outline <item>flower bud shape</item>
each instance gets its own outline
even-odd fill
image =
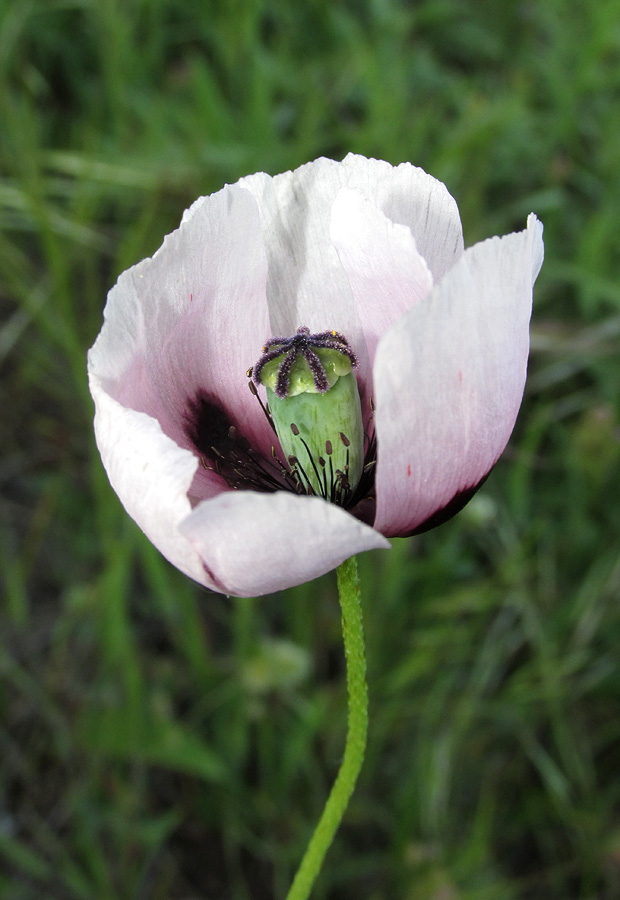
[[[269,409],[281,447],[302,491],[318,495],[329,501],[343,505],[351,499],[360,480],[364,463],[364,434],[360,400],[356,378],[352,370],[358,361],[344,338],[333,331],[311,336],[307,328],[301,327],[292,339],[271,339],[265,346],[265,354],[253,369],[254,379],[266,387]]]

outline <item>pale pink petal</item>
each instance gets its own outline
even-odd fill
[[[362,326],[371,366],[374,360],[376,347],[381,335],[413,305],[428,294],[433,285],[433,278],[426,263],[417,250],[415,239],[407,226],[395,224],[357,190],[344,188],[339,191],[332,208],[331,238],[351,287]]]
[[[533,281],[542,260],[542,227],[534,215],[529,216],[527,230],[501,238],[493,238],[470,248],[426,299],[415,305],[382,338],[377,349],[374,371],[378,456],[376,482],[377,508],[375,527],[388,536],[409,534],[446,509],[453,511],[490,471],[509,440],[521,401],[526,377]]]
[[[331,329],[344,333],[359,354],[363,352],[363,336],[348,281],[329,236],[331,208],[337,192],[346,181],[346,171],[340,163],[325,159],[319,159],[314,162],[274,177],[260,173],[241,179],[240,184],[255,196],[259,207],[268,261],[269,276],[267,286],[271,331],[265,337],[273,335],[290,336],[301,325],[306,325],[313,333]]]
[[[143,413],[128,409],[108,395],[96,375],[90,374],[90,388],[95,404],[95,433],[99,451],[111,484],[129,515],[133,518],[149,539],[169,561],[187,575],[208,587],[218,589],[217,585],[207,574],[199,555],[179,530],[179,523],[191,514],[191,506],[187,496],[198,462],[190,452],[179,447],[163,433],[157,421]]]
[[[351,556],[369,549],[389,548],[389,543],[384,537],[343,510],[316,497],[299,496],[283,492],[271,494],[238,491],[228,493],[200,504],[181,525],[181,530],[200,555],[211,576],[219,582],[221,591],[238,596],[260,595],[276,591],[311,580],[329,571]]]
[[[406,162],[394,167],[383,160],[369,159],[353,154],[348,154],[342,164],[347,171],[347,186],[357,189],[367,197],[394,223],[405,225],[412,231],[419,252],[425,260],[436,283],[452,267],[463,251],[463,236],[458,206],[444,184],[418,167]]]
[[[104,327],[88,358],[91,369],[105,381],[106,390],[124,405],[156,417],[165,433],[181,446],[194,449],[187,424],[196,399],[214,403],[254,446],[269,452],[271,436],[257,402],[249,392],[246,371],[260,355],[265,335],[269,330],[266,290],[267,266],[256,202],[249,192],[233,186],[195,202],[176,231],[166,237],[161,248],[153,256],[123,273],[109,295]],[[209,478],[203,469],[200,477]]]
[[[385,162],[350,154],[341,163],[323,158],[274,177],[261,173],[243,178],[239,183],[256,197],[259,206],[269,266],[267,290],[272,335],[292,335],[299,325],[307,325],[313,332],[331,328],[344,333],[360,357],[360,380],[365,383],[368,365],[363,332],[350,286],[329,234],[332,206],[340,188],[348,187],[361,191],[390,219],[411,229],[420,252],[437,280],[456,261],[463,248],[462,230],[457,206],[444,185],[422,170],[407,163],[394,167]]]

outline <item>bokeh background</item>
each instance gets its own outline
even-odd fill
[[[369,650],[371,738],[361,781],[313,896],[318,900],[613,900],[620,896],[620,239],[620,9],[617,0],[419,0],[212,0],[4,0],[0,5],[0,482],[0,564],[3,590],[0,629],[0,898],[6,900],[270,900],[284,896],[340,761],[347,717],[335,576],[261,600],[232,600],[202,591],[166,564],[125,514],[108,484],[94,446],[84,358],[100,327],[106,292],[123,269],[153,252],[193,199],[255,170],[277,173],[323,154],[340,159],[350,150],[396,162],[410,159],[444,181],[460,205],[467,243],[522,227],[531,209],[544,220],[547,258],[535,292],[530,375],[518,426],[505,456],[471,505],[448,525],[361,560]]]

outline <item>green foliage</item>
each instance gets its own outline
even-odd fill
[[[84,355],[100,328],[105,293],[120,271],[155,250],[191,200],[256,169],[276,173],[322,154],[339,157],[352,150],[398,162],[408,158],[444,180],[460,204],[467,243],[520,226],[533,208],[545,222],[547,260],[536,289],[532,360],[525,402],[511,446],[482,491],[457,519],[437,530],[360,561],[369,645],[370,745],[361,781],[315,893],[317,900],[612,900],[620,894],[620,535],[619,350],[620,35],[616,0],[534,3],[451,0],[328,2],[131,0],[6,0],[0,7],[0,367],[1,434],[0,563],[3,585],[0,643],[0,900],[178,900],[193,897],[261,900],[284,895],[338,765],[343,746],[345,699],[339,617],[333,576],[261,601],[232,601],[203,593],[166,564],[124,514],[102,471],[91,433]]]

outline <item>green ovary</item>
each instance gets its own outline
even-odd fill
[[[268,403],[282,449],[287,459],[296,457],[305,474],[304,483],[308,481],[315,494],[337,501],[350,499],[360,480],[364,462],[364,439],[360,399],[356,380],[351,370],[349,361],[341,358],[346,374],[329,373],[330,388],[323,394],[316,391],[311,379],[305,379],[308,387],[284,398],[278,398],[271,387],[267,386]],[[338,470],[346,474],[345,481],[339,480]],[[335,487],[338,483],[345,486],[344,492]],[[346,437],[348,448],[343,441],[341,435]],[[331,464],[328,450],[331,443]]]

